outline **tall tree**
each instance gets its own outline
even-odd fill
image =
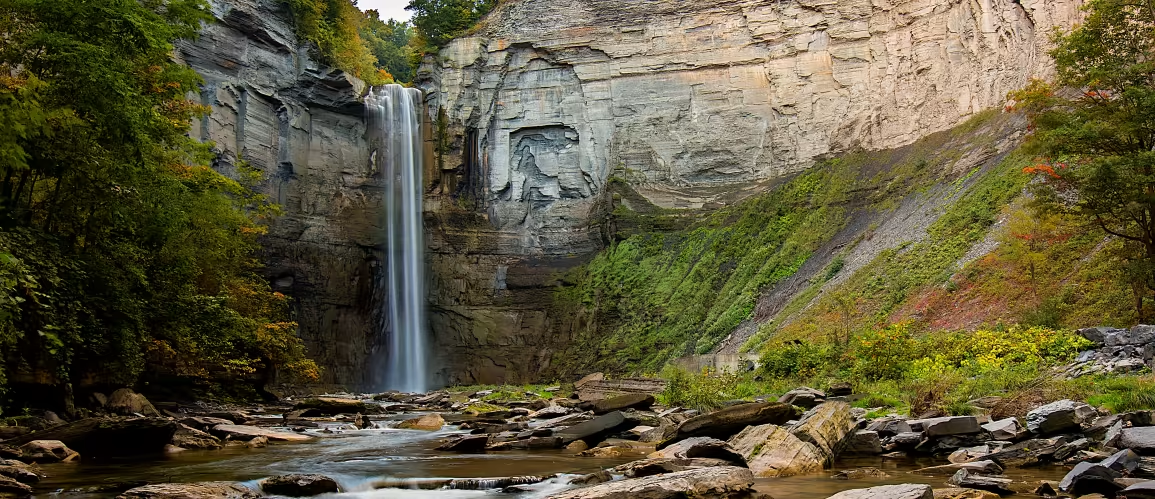
[[[1138,249],[1130,274],[1148,293],[1155,288],[1155,3],[1151,0],[1092,0],[1085,5],[1086,20],[1070,32],[1055,36],[1056,48],[1052,51],[1058,74],[1055,86],[1038,80],[1010,95],[1018,107],[1027,111],[1035,134],[1031,144],[1043,159],[1026,171],[1042,176],[1045,188],[1038,192],[1051,209],[1070,209],[1108,234],[1121,238]],[[1074,197],[1074,203],[1064,201],[1064,193]],[[1141,321],[1144,317],[1141,298],[1138,303]]]
[[[195,37],[201,24],[211,19],[205,0],[7,0],[0,3],[0,111],[0,243],[0,367],[9,374],[64,383],[84,377],[131,384],[143,373],[222,379],[284,369],[306,376],[316,375],[287,317],[284,297],[270,292],[256,272],[254,250],[274,207],[248,187],[259,178],[242,166],[240,176],[231,179],[210,168],[211,150],[187,136],[193,120],[209,110],[187,99],[201,81],[194,71],[172,61],[173,39]]]
[[[412,28],[406,23],[390,19],[384,22],[380,17],[379,12],[375,10],[367,10],[365,14],[365,20],[361,29],[361,36],[377,60],[377,66],[390,74],[395,81],[407,83],[412,82],[415,72],[412,63],[414,48],[411,44],[413,40]]]

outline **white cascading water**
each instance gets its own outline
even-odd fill
[[[419,90],[396,85],[373,88],[366,98],[370,127],[375,132],[378,146],[377,163],[385,180],[386,255],[387,263],[385,271],[386,308],[390,330],[384,388],[408,392],[425,392],[429,387],[429,367],[427,363],[424,263],[424,235],[422,223],[422,147],[420,111],[421,94]]]

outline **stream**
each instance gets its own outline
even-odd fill
[[[111,498],[129,486],[164,482],[241,481],[256,489],[256,481],[267,476],[294,473],[316,473],[334,477],[346,492],[334,495],[346,498],[469,498],[486,496],[540,498],[571,487],[566,484],[574,476],[593,472],[645,457],[641,454],[610,458],[577,457],[567,450],[510,451],[481,454],[456,454],[433,450],[442,438],[467,433],[450,425],[436,432],[387,428],[352,430],[337,423],[328,426],[334,433],[323,433],[323,429],[308,430],[318,438],[306,443],[275,443],[260,449],[230,447],[215,451],[185,451],[150,460],[121,460],[102,462],[64,463],[41,465],[49,476],[36,486],[36,497]],[[912,473],[917,468],[946,463],[941,458],[891,459],[874,456],[840,459],[831,470],[821,474],[757,480],[757,489],[777,499],[822,499],[843,490],[898,483],[924,483],[945,488],[947,476],[929,476]],[[529,491],[515,494],[492,491],[377,489],[373,485],[409,479],[434,478],[473,478],[555,474],[559,477],[535,485],[521,486]],[[1017,481],[1060,480],[1067,470],[1059,465],[1039,468],[1009,469],[1006,476]],[[891,477],[842,480],[830,477],[835,471],[875,466]]]

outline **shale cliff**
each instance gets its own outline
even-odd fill
[[[193,131],[199,139],[213,142],[218,155],[215,167],[228,173],[240,160],[265,173],[265,182],[258,188],[284,208],[284,215],[275,221],[264,241],[265,270],[275,289],[293,297],[295,316],[310,354],[324,367],[322,383],[362,386],[370,382],[368,365],[380,347],[378,310],[382,299],[376,281],[381,242],[380,219],[381,189],[365,138],[364,109],[360,99],[365,90],[362,82],[317,63],[294,35],[290,11],[282,0],[212,0],[212,8],[217,21],[206,26],[197,40],[179,44],[177,57],[198,71],[205,81],[199,99],[213,110]]]
[[[547,371],[552,355],[569,343],[574,317],[561,317],[548,298],[560,274],[608,243],[607,212],[631,199],[615,199],[606,188],[613,178],[624,180],[645,199],[631,202],[666,208],[707,208],[777,177],[803,170],[821,157],[857,149],[892,149],[958,124],[982,110],[1000,106],[1007,92],[1051,71],[1046,51],[1050,28],[1071,26],[1079,14],[1076,1],[942,0],[887,1],[883,0],[725,0],[717,2],[590,0],[519,0],[502,3],[471,35],[456,40],[423,66],[421,88],[426,91],[430,116],[437,118],[438,169],[427,205],[433,274],[433,328],[445,362],[456,362],[450,379],[463,382],[523,381]]]

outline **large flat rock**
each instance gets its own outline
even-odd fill
[[[267,437],[270,441],[299,442],[311,440],[313,437],[306,434],[286,431],[281,431],[267,428],[243,425],[226,425],[223,424],[212,427],[212,433],[235,440],[248,440],[262,436]]]
[[[683,499],[688,497],[722,499],[746,497],[751,491],[754,478],[749,469],[730,466],[720,466],[687,470],[605,483],[591,487],[568,491],[550,496],[549,499]]]

